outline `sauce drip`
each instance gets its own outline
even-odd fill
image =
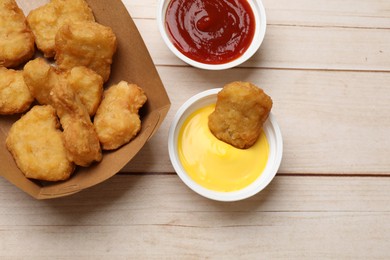
[[[217,139],[210,131],[208,127],[208,116],[216,109],[214,104],[200,109],[191,114],[185,121],[179,133],[178,145],[179,157],[182,165],[188,174],[195,182],[204,187],[211,190],[223,192],[228,192],[242,189],[254,182],[262,173],[267,163],[269,154],[269,147],[267,139],[263,131],[256,143],[251,147],[247,149],[239,149]]]
[[[236,59],[242,55],[248,48],[254,36],[255,26],[255,20],[253,12],[247,0],[172,0],[167,7],[166,18],[166,28],[172,42],[181,53],[190,58],[199,62],[210,64],[222,64]]]

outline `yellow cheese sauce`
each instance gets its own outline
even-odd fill
[[[269,144],[263,131],[255,144],[251,147],[247,149],[239,149],[217,139],[210,131],[208,125],[208,116],[215,110],[215,104],[213,104],[199,109],[190,115],[185,121],[179,132],[178,143],[179,158],[184,169],[195,182],[204,187],[211,190],[223,192],[228,192],[242,189],[254,182],[262,173],[266,165],[269,154]]]

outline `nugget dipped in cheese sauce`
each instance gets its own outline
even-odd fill
[[[271,110],[273,104],[272,100],[263,90],[249,82],[240,82],[238,81],[227,84],[223,88],[218,94],[215,110],[209,117],[208,125],[210,130],[217,138],[238,148],[245,149],[251,147],[257,140],[262,130],[263,125],[267,119]]]

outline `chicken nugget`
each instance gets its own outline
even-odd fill
[[[219,139],[234,146],[235,147],[243,149],[251,147],[257,140],[262,130],[262,126],[268,117],[273,104],[271,99],[263,90],[248,82],[232,82],[232,83],[225,85],[222,90],[218,93],[215,110],[209,117],[208,125],[211,132]]]
[[[26,84],[37,101],[42,105],[51,104],[51,100],[50,93],[53,87],[59,84],[65,84],[65,77],[61,76],[60,72],[55,69],[42,58],[37,58],[29,62],[24,66],[23,76]]]
[[[66,84],[62,86],[60,85],[55,86],[51,91],[52,103],[56,111],[63,129],[63,140],[67,153],[68,159],[81,166],[88,166],[95,161],[99,162],[102,158],[101,148],[97,134],[86,109],[79,99],[75,92]]]
[[[33,56],[35,51],[34,42],[34,37],[30,29],[27,24],[26,19],[22,11],[14,0],[0,0],[0,65],[8,68],[15,67],[25,62]]]
[[[19,168],[27,178],[31,178],[48,181],[54,181],[65,180],[69,178],[73,172],[75,167],[74,164],[67,159],[66,152],[62,139],[62,133],[59,129],[60,126],[53,107],[48,105],[44,106],[35,106],[28,112],[13,124],[6,139],[6,144],[7,148],[13,156],[16,163]]]
[[[70,87],[76,92],[79,97],[81,102],[86,108],[90,116],[94,115],[101,101],[103,92],[103,80],[101,76],[94,71],[83,66],[79,66],[71,69],[66,75],[66,79]]]
[[[0,66],[0,114],[5,115],[25,112],[30,106],[34,99],[24,81],[23,76],[23,72],[5,68]]]
[[[31,11],[27,17],[28,23],[35,37],[37,48],[43,52],[45,57],[54,57],[55,53],[55,36],[59,28],[66,23],[74,21],[94,21],[95,19],[92,11],[88,5],[84,0],[52,0],[48,3]]]
[[[141,121],[139,115],[139,110],[147,100],[147,98],[143,90],[135,84],[130,84],[124,81],[120,81],[117,85],[114,85],[104,91],[103,98],[94,118],[94,125],[102,145],[103,149],[108,150],[116,149],[132,140],[137,135],[141,128]]]
[[[27,63],[24,68],[23,76],[26,83],[32,94],[40,104],[51,104],[51,100],[50,91],[57,85],[64,85],[68,84],[75,91],[86,108],[90,116],[94,115],[101,100],[103,89],[103,81],[100,75],[93,71],[83,66],[74,68],[67,72],[62,72],[50,65],[42,58],[38,58]]]
[[[85,66],[93,70],[103,77],[104,83],[108,80],[111,70],[112,59],[117,47],[116,37],[111,28],[94,22],[87,22],[81,23],[77,22],[63,25],[58,31],[55,38],[55,48],[56,52],[55,59],[58,66],[61,70],[68,70],[76,66]]]

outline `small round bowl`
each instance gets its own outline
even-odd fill
[[[164,41],[170,50],[179,58],[183,61],[192,66],[195,67],[208,70],[222,70],[232,68],[237,66],[241,64],[251,58],[260,47],[263,41],[265,35],[266,29],[266,16],[265,9],[261,1],[262,0],[248,0],[248,2],[252,8],[255,19],[255,31],[253,39],[248,49],[238,58],[229,62],[222,64],[208,64],[199,62],[192,59],[186,56],[177,49],[171,41],[167,33],[165,24],[165,20],[166,12],[168,5],[171,0],[160,0],[158,7],[157,20],[160,33]]]
[[[220,201],[236,201],[245,199],[254,195],[262,190],[272,181],[278,170],[281,162],[283,150],[283,143],[280,129],[272,113],[270,115],[263,127],[269,146],[269,157],[265,168],[261,175],[253,182],[251,184],[240,190],[229,192],[220,192],[207,189],[195,182],[186,172],[180,161],[178,153],[178,138],[179,132],[183,124],[187,117],[197,110],[211,104],[216,103],[217,95],[223,88],[217,88],[202,92],[192,97],[188,100],[180,107],[175,116],[169,130],[168,143],[169,156],[173,166],[178,175],[181,179],[190,189],[203,196],[210,199]]]

